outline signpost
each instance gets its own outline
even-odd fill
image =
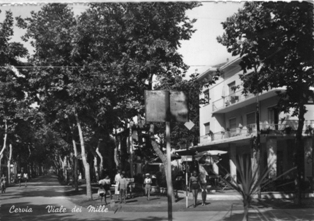
[[[188,110],[187,105],[186,98],[183,92],[175,91],[145,91],[145,112],[146,122],[165,122],[166,124],[166,159],[167,186],[168,208],[168,220],[172,221],[172,196],[173,190],[171,172],[171,156],[170,133],[170,118],[173,118],[177,121],[182,122],[186,122],[188,118]]]
[[[188,170],[187,172],[188,164],[186,159],[186,167],[185,172],[186,170],[185,174],[186,178],[186,208],[188,208],[188,193],[189,195],[188,188]],[[186,126],[189,131],[193,128],[195,124],[190,120],[190,121],[185,123],[184,125]],[[187,146],[186,148],[188,151],[189,146],[189,142],[187,142]]]

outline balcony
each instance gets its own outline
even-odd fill
[[[252,125],[247,125],[242,127],[227,129],[219,132],[213,133],[203,136],[201,136],[199,141],[200,141],[201,144],[209,143],[214,141],[217,142],[227,140],[231,138],[236,138],[234,137],[241,138],[246,138],[251,136],[252,135],[256,134],[256,125],[254,124]]]
[[[209,134],[204,136],[201,136],[199,142],[201,144],[208,144],[215,143],[215,144],[233,141],[236,140],[246,139],[251,137],[256,136],[257,132],[256,124],[250,124],[240,127],[227,129],[223,131],[218,132]],[[298,120],[287,120],[289,121],[284,121],[279,124],[260,123],[260,136],[278,136],[282,137],[289,136],[295,136],[298,125]],[[303,136],[310,136],[314,134],[314,120],[305,121],[303,129]]]
[[[224,113],[246,106],[252,104],[256,102],[255,95],[251,93],[249,93],[245,95],[243,93],[243,89],[241,89],[227,96],[222,96],[222,98],[217,100],[213,102],[212,107],[212,112],[215,113]],[[277,95],[276,92],[278,91],[282,91],[285,89],[281,88],[278,88],[267,91],[263,92],[264,93],[259,94],[259,100],[263,100]]]

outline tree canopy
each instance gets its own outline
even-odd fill
[[[287,86],[286,92],[280,95],[281,99],[281,106],[284,110],[288,111],[290,107],[295,107],[295,114],[297,115],[299,111],[304,112],[304,106],[313,95],[313,91],[309,87],[314,85],[313,64],[314,59],[313,46],[313,4],[306,2],[248,2],[235,14],[222,23],[225,33],[221,36],[217,38],[218,42],[227,47],[228,52],[235,56],[237,55],[241,56],[241,66],[245,74],[248,69],[255,69],[255,74],[243,75],[242,78],[246,91],[255,92],[259,92],[273,88]]]
[[[88,168],[84,141],[87,141],[87,149],[94,151],[91,147],[96,144],[101,132],[106,138],[115,126],[119,126],[126,119],[144,112],[144,90],[152,90],[153,76],[183,76],[188,67],[184,63],[181,55],[176,51],[180,46],[180,41],[189,39],[194,31],[193,26],[194,21],[186,17],[185,11],[196,7],[200,3],[109,3],[89,4],[87,10],[80,15],[75,17],[71,8],[65,4],[48,4],[44,6],[37,12],[32,12],[30,18],[17,17],[18,27],[25,29],[27,33],[21,38],[25,41],[30,41],[36,52],[28,59],[32,66],[26,75],[29,86],[29,96],[39,104],[38,111],[43,114],[44,124],[50,125],[46,132],[52,129],[60,132],[60,142],[53,142],[57,146],[63,142],[64,136],[71,134],[73,139],[80,138],[81,154],[87,174]],[[79,132],[74,134],[65,130],[66,124],[70,119],[70,125],[75,122]]]

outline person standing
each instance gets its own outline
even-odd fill
[[[148,173],[147,172],[146,177],[144,180],[145,190],[145,195],[147,196],[147,200],[150,200],[150,195],[151,189],[152,179],[150,178],[150,174]]]
[[[201,187],[202,204],[202,206],[205,206],[206,205],[207,189],[207,178],[208,174],[204,167],[202,166],[204,165],[199,165],[199,176]]]
[[[207,183],[201,183],[202,198],[202,206],[205,206],[206,204],[207,190]]]
[[[122,171],[118,170],[116,175],[115,176],[115,195],[117,195],[119,201],[119,189],[118,188],[120,178],[121,180],[121,176],[120,172]]]
[[[191,189],[193,194],[194,200],[194,208],[196,207],[197,203],[197,201],[198,191],[200,187],[200,183],[199,178],[196,171],[193,171],[193,172],[189,180],[189,185],[190,191]]]
[[[22,176],[21,172],[18,172],[18,176],[17,174],[18,178],[18,181],[20,187],[21,185]]]
[[[25,187],[27,187],[28,177],[28,173],[26,172],[24,172],[23,177],[25,183]]]
[[[126,202],[126,195],[127,187],[128,183],[125,177],[124,178],[124,173],[121,173],[120,177],[121,177],[119,181],[118,182],[118,187],[120,194],[120,203],[124,202],[125,204]]]

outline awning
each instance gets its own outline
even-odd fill
[[[173,152],[176,154],[182,156],[193,156],[197,154],[198,154],[198,153],[195,148],[192,148],[188,150],[182,149],[184,150],[177,150]]]
[[[171,161],[181,159],[181,156],[174,154],[172,154],[171,157]],[[149,162],[150,164],[153,163],[162,163],[161,159],[158,157]]]
[[[217,150],[211,150],[207,151],[204,151],[197,154],[196,157],[203,156],[215,156],[224,154],[228,153],[227,151]]]

